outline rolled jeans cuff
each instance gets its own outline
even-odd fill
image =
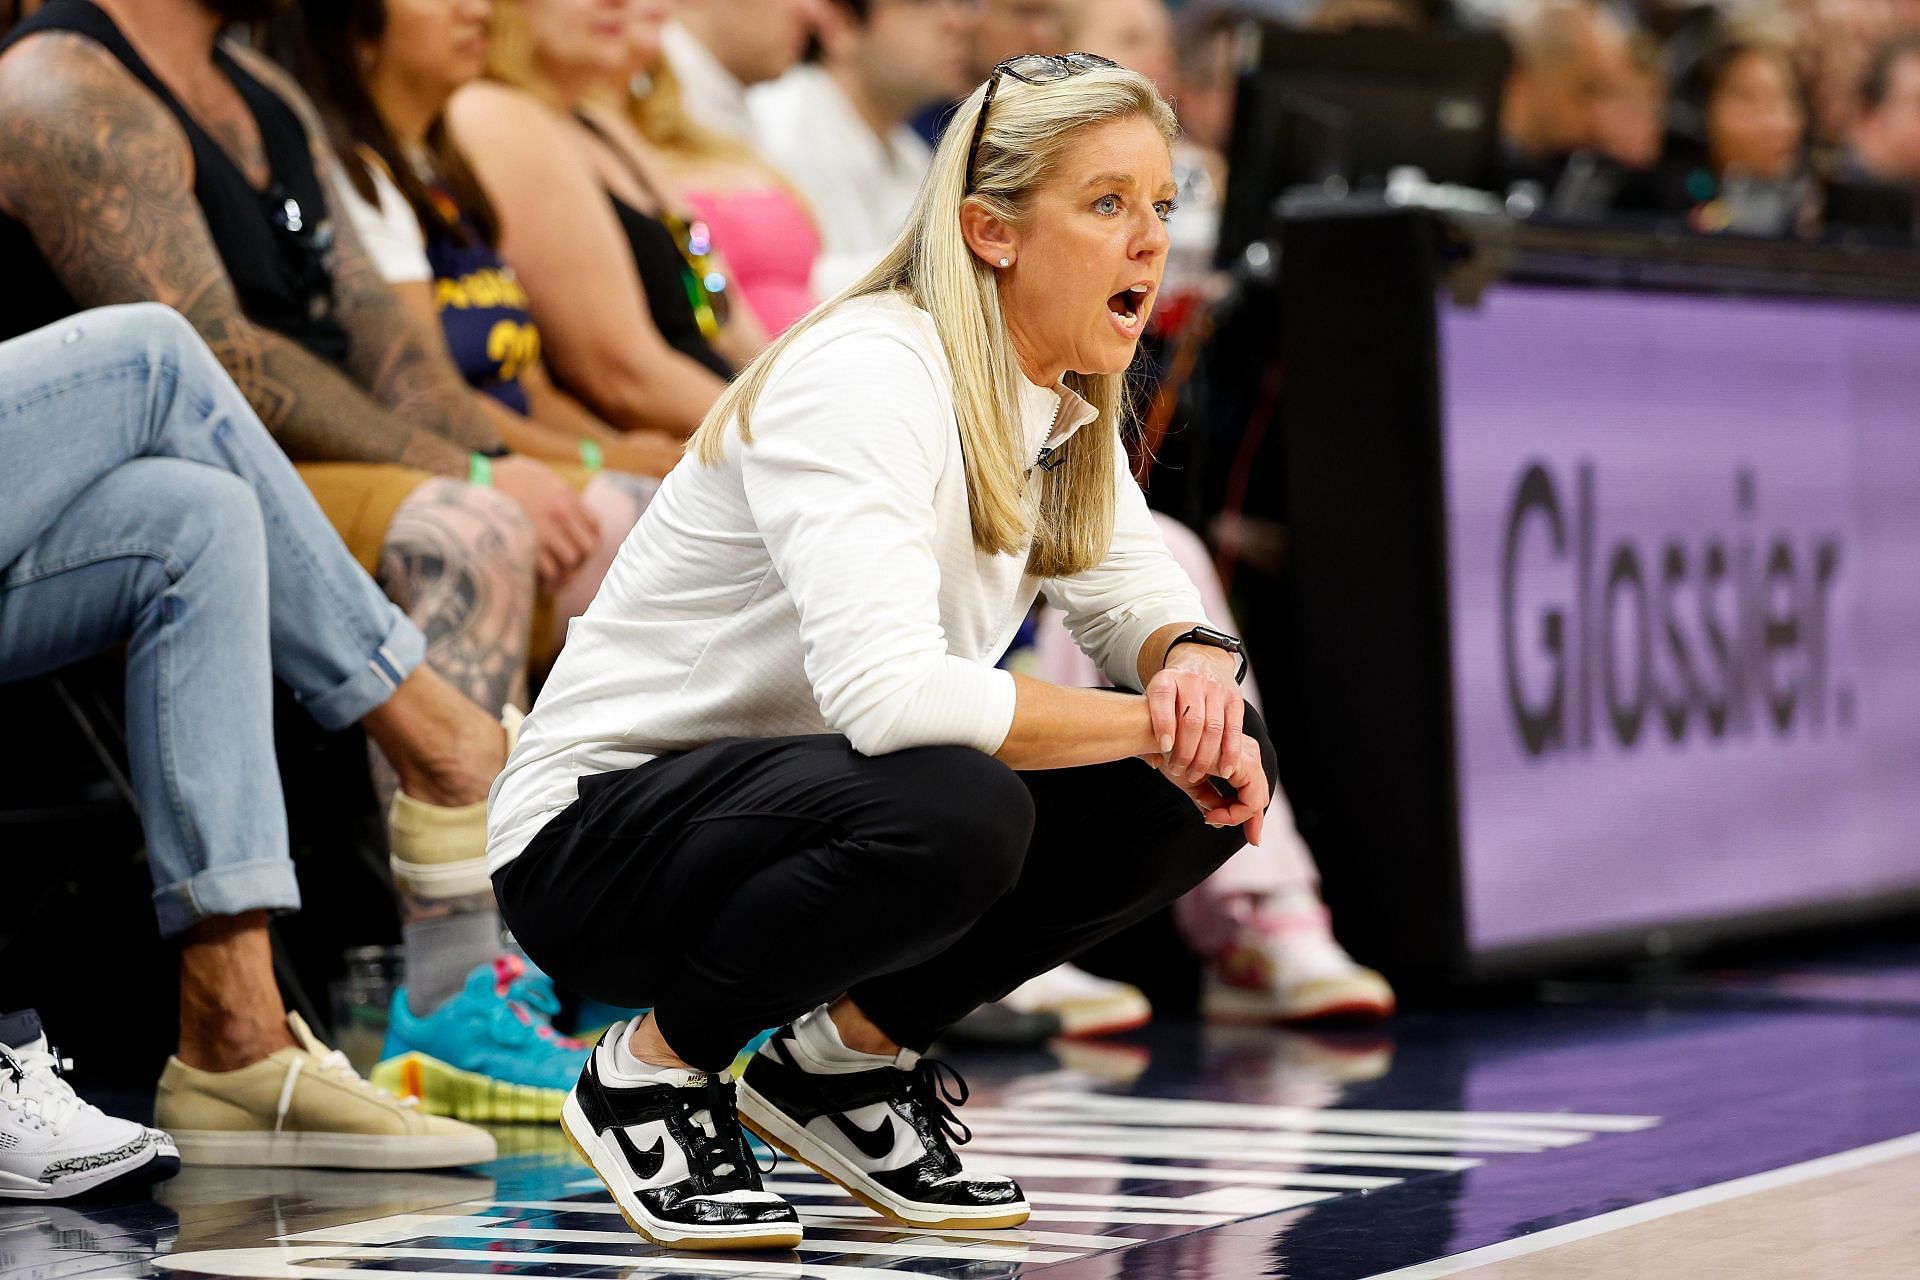
[[[296,911],[300,905],[300,896],[292,860],[283,856],[218,866],[197,873],[188,879],[155,889],[153,899],[159,927],[163,936],[174,937],[209,918],[233,916],[253,911]]]
[[[323,694],[301,700],[303,706],[322,729],[335,732],[357,722],[374,709],[384,704],[408,675],[424,661],[426,644],[423,634],[394,606],[389,605],[393,622],[386,636],[367,657],[363,666],[343,682]]]

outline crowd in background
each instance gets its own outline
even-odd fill
[[[1581,154],[1646,180],[1615,187],[1702,230],[1814,230],[1849,189],[1920,185],[1920,9],[1909,0],[1801,0],[1773,10],[1618,6],[1571,0],[1478,12],[1431,0],[1325,0],[1320,5],[1087,0],[349,0],[286,7],[243,0],[59,0],[23,6],[0,64],[1,338],[111,303],[161,302],[183,314],[289,459],[350,555],[419,632],[441,724],[459,721],[490,769],[501,752],[490,723],[526,702],[660,481],[727,384],[773,337],[874,266],[905,225],[952,106],[1017,55],[1082,49],[1144,72],[1179,111],[1178,204],[1158,332],[1177,331],[1208,305],[1232,122],[1236,31],[1254,17],[1318,28],[1502,26],[1515,54],[1499,120],[1508,178],[1553,187]],[[565,1033],[607,1023],[616,1011],[560,1012],[550,987],[500,948],[500,925],[484,880],[473,881],[475,786],[436,787],[375,709],[362,708],[407,917],[408,989],[396,997],[388,1057],[553,1093],[570,1084],[580,1046]],[[1267,836],[1179,907],[1180,926],[1218,988],[1219,1009],[1268,1021],[1390,1013],[1393,994],[1333,941],[1307,850],[1279,802]],[[1014,993],[975,1030],[1015,1038],[1136,1026],[1148,1013],[1139,991],[1066,968]],[[210,1081],[228,1058],[308,1049],[310,1038],[265,1030],[280,1006],[262,995],[252,1047],[181,1044]],[[1057,623],[1042,614],[1014,656],[1063,682],[1089,680]],[[1227,604],[1200,538],[1167,521],[1168,540],[1222,616]],[[482,1061],[470,1052],[476,1022],[526,1043]],[[183,910],[162,926],[198,938],[221,910]],[[256,942],[245,942],[256,989],[272,992]],[[235,920],[292,904],[235,901]],[[3,664],[13,678],[58,664]],[[394,1067],[384,1082],[423,1087]]]

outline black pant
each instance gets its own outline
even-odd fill
[[[564,986],[620,1006],[652,1006],[662,1035],[684,1059],[704,1069],[721,1070],[748,1039],[846,991],[891,1039],[921,1051],[955,1020],[1184,894],[1245,844],[1241,830],[1208,828],[1188,797],[1137,759],[1067,770],[1017,773],[970,747],[922,748],[870,759],[837,735],[725,740],[631,770],[583,778],[575,801],[493,878],[504,919],[533,961]],[[1245,730],[1258,739],[1270,780],[1275,755],[1262,721],[1248,707]]]

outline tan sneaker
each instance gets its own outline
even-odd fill
[[[391,872],[398,888],[420,897],[440,900],[492,893],[485,857],[488,806],[484,800],[465,806],[428,805],[396,790],[388,810],[388,824]],[[515,746],[524,714],[510,704],[502,711],[501,722],[506,731],[509,755]]]
[[[158,1087],[155,1122],[174,1136],[183,1163],[237,1166],[324,1167],[360,1169],[426,1169],[482,1163],[494,1159],[498,1151],[492,1135],[473,1126],[424,1113],[361,1079],[341,1054],[320,1042],[296,1014],[287,1019],[297,1044],[249,1066],[230,1072],[204,1072],[170,1057]]]

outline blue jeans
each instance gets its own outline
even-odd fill
[[[185,320],[165,306],[142,304],[86,312],[0,346],[0,602],[0,682],[34,677],[125,642],[128,747],[162,932],[172,937],[207,917],[299,907],[273,745],[272,682],[277,676],[325,729],[344,728],[383,703],[424,656],[424,638],[355,563],[243,396]]]

